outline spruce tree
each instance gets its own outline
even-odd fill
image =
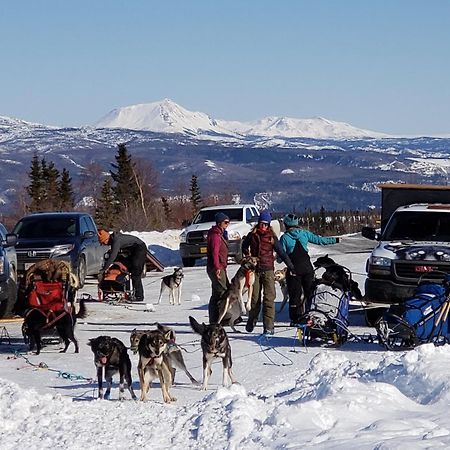
[[[115,199],[114,191],[112,185],[111,180],[109,177],[104,180],[101,190],[100,196],[96,202],[97,206],[95,210],[95,220],[98,226],[108,229],[114,228],[118,211],[118,205]]]
[[[164,212],[165,217],[167,224],[170,224],[172,220],[172,212],[168,201],[167,198],[163,197],[161,197],[161,201],[163,206]]]
[[[60,205],[58,192],[59,184],[59,180],[60,174],[54,163],[51,160],[48,164],[43,158],[41,162],[42,170],[42,174],[44,186],[44,209],[51,211],[59,209]]]
[[[112,188],[117,204],[120,205],[120,210],[127,210],[139,200],[139,190],[135,180],[134,171],[133,173],[134,164],[125,144],[119,144],[117,155],[115,156],[116,164],[112,163],[113,170],[109,170],[114,184]]]
[[[44,195],[44,190],[42,176],[42,171],[41,164],[38,157],[35,152],[32,159],[30,168],[30,172],[28,172],[30,183],[26,188],[26,191],[30,198],[30,202],[27,207],[31,212],[40,211],[43,205]]]
[[[192,175],[191,180],[190,186],[190,190],[191,194],[190,199],[192,205],[192,209],[193,217],[198,211],[202,205],[202,199],[199,188],[197,179],[197,175]]]
[[[75,203],[74,200],[74,194],[71,182],[72,182],[72,178],[71,178],[68,170],[64,168],[61,175],[61,179],[58,188],[59,193],[60,209],[63,210],[69,210],[73,209]]]

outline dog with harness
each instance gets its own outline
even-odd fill
[[[181,290],[183,278],[184,278],[183,269],[177,267],[171,275],[164,276],[161,280],[161,284],[159,298],[157,304],[161,304],[161,299],[164,291],[169,290],[169,302],[171,305],[175,305],[175,295],[179,306],[181,303]]]

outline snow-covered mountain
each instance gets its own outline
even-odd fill
[[[388,135],[367,130],[356,128],[346,123],[333,121],[322,118],[302,119],[283,117],[269,117],[250,122],[215,120],[205,113],[188,111],[168,98],[161,101],[145,104],[134,105],[115,109],[94,124],[98,128],[119,128],[174,133],[184,133],[200,135],[205,134],[218,134],[239,137],[255,136],[268,137],[295,138],[300,137],[306,138],[333,139],[364,138],[382,138]]]
[[[210,133],[227,134],[230,132],[223,128],[212,118],[205,113],[189,111],[169,99],[165,99],[161,101],[144,104],[139,104],[115,109],[95,123],[94,126],[98,128],[124,128],[128,129],[169,133],[189,133],[187,134]]]

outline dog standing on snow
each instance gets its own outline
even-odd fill
[[[255,281],[255,272],[258,262],[258,257],[247,256],[241,259],[241,265],[236,274],[232,279],[227,290],[223,295],[219,302],[219,316],[218,323],[222,324],[223,321],[229,324],[234,332],[238,331],[234,327],[235,322],[242,314],[246,314],[248,312],[252,294],[254,281]],[[243,293],[247,287],[248,300],[245,304],[243,300]]]
[[[232,372],[232,367],[231,348],[226,331],[220,324],[212,324],[208,325],[198,323],[192,316],[189,316],[189,320],[193,331],[201,335],[201,346],[203,354],[203,379],[202,390],[207,390],[209,379],[212,373],[211,366],[215,358],[221,358],[223,366],[223,386],[228,386],[228,385],[236,382]]]
[[[287,269],[285,266],[285,268],[277,270],[274,273],[274,277],[276,282],[278,282],[283,296],[283,299],[280,308],[278,312],[282,312],[285,306],[289,299],[289,296],[286,279]]]
[[[169,303],[174,306],[175,302],[175,294],[177,297],[177,301],[179,306],[181,303],[181,289],[182,283],[184,276],[182,268],[175,268],[173,274],[165,276],[161,279],[161,285],[159,297],[157,304],[161,304],[161,298],[164,291],[169,290]]]

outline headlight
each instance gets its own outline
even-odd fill
[[[180,237],[180,243],[186,243],[187,239],[187,233],[188,232],[184,231],[180,234],[179,239]]]
[[[0,258],[0,274],[2,274],[2,276],[5,272],[5,258],[6,257],[2,256]]]
[[[237,240],[241,239],[240,233],[236,231],[229,231],[228,234],[228,239],[231,240]]]
[[[60,245],[56,246],[53,248],[52,257],[54,257],[64,255],[68,253],[74,248],[74,244],[68,244],[64,245]]]
[[[391,265],[392,260],[388,258],[382,257],[373,256],[369,258],[369,264],[375,266],[382,268],[389,268]]]

